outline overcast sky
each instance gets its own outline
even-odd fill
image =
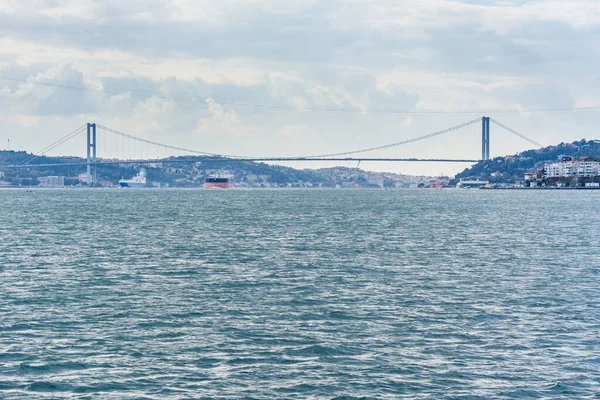
[[[595,119],[600,117],[600,109],[553,112],[527,112],[537,110],[600,107],[600,0],[499,1],[389,0],[365,1],[264,1],[134,0],[74,1],[52,0],[4,0],[0,2],[0,149],[11,139],[11,148],[36,152],[89,120],[143,138],[209,152],[261,156],[311,155],[364,148],[412,138],[487,115],[544,144],[600,137]],[[371,156],[479,158],[480,154],[480,126],[476,125],[423,143],[366,154]],[[141,145],[126,145],[112,134],[99,132],[98,156],[163,156],[166,152]],[[457,173],[465,165],[362,164],[362,168],[417,174]],[[532,145],[492,125],[491,156],[523,151]],[[51,154],[84,154],[85,148],[82,135]],[[522,110],[516,113],[505,113],[501,110]]]

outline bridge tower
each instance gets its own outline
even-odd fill
[[[490,121],[490,117],[483,116],[482,119],[482,158],[481,156],[482,161],[486,161],[490,159]]]
[[[96,123],[87,123],[87,179],[89,184],[96,181],[97,176],[96,155],[96,142]],[[91,169],[93,164],[93,176]]]

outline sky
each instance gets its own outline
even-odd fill
[[[382,145],[425,135],[487,115],[544,145],[600,137],[595,121],[600,115],[600,0],[525,1],[393,0],[271,1],[133,0],[123,1],[3,0],[0,4],[0,149],[8,147],[35,153],[89,121],[138,137],[205,152],[250,156],[307,156],[348,151]],[[366,157],[480,158],[481,126],[476,124],[422,142],[361,154]],[[185,154],[147,145],[127,143],[117,135],[99,130],[98,156],[132,158]],[[467,167],[463,164],[401,163],[362,163],[363,169],[416,174],[454,174]],[[491,156],[499,156],[529,149],[533,145],[491,124]],[[84,155],[85,136],[79,135],[48,155]],[[288,164],[299,168],[332,166],[324,163]]]

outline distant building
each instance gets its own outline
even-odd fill
[[[38,178],[39,182],[40,182],[39,186],[45,188],[61,188],[65,186],[64,184],[65,178],[64,176],[49,176],[45,177],[42,177]]]
[[[0,179],[3,179],[5,175],[4,172],[0,171]]]
[[[96,181],[96,185],[97,184],[102,187],[112,187],[114,186],[112,182],[108,180],[107,180],[100,179]]]
[[[372,177],[367,179],[367,184],[374,186],[379,186],[377,187],[383,188],[384,186],[384,179],[381,177]]]
[[[85,182],[90,183],[91,181],[91,176],[90,176],[86,173],[82,173],[78,175],[77,179],[81,182]]]
[[[543,177],[543,171],[541,170],[530,170],[524,174],[524,181],[534,182],[535,181],[541,180]]]
[[[5,188],[10,187],[13,185],[9,182],[3,181],[0,181],[0,188]]]
[[[480,188],[489,184],[489,181],[475,180],[462,180],[455,186],[458,188]]]
[[[562,162],[549,163],[545,165],[545,177],[550,178],[577,177],[591,177],[600,176],[600,161],[595,161],[573,160],[569,157],[564,157]]]

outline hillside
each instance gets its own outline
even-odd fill
[[[541,168],[546,163],[559,160],[563,156],[570,156],[574,158],[581,158],[600,159],[600,140],[581,140],[570,143],[561,143],[555,146],[550,146],[539,149],[526,151],[511,156],[499,157],[486,161],[482,161],[456,175],[455,179],[479,178],[477,179],[488,180],[493,183],[510,183],[523,180],[524,173],[536,168]]]
[[[171,157],[151,165],[137,164],[123,164],[105,165],[98,167],[97,177],[102,185],[117,184],[120,178],[130,178],[138,173],[142,167],[146,171],[148,182],[156,186],[183,187],[198,187],[202,185],[206,176],[222,170],[234,176],[236,186],[257,187],[348,187],[399,187],[412,185],[428,181],[429,177],[417,177],[388,173],[376,173],[354,168],[341,167],[318,169],[299,169],[262,163],[224,159],[220,161],[208,160],[203,157]],[[86,165],[76,166],[41,167],[21,169],[2,169],[1,165],[11,165],[24,163],[39,164],[81,162],[85,159],[74,157],[36,157],[32,158],[32,154],[21,151],[0,151],[0,169],[4,174],[3,180],[14,186],[34,186],[38,184],[38,178],[48,176],[66,176],[65,184],[69,186],[86,185],[78,179],[79,174],[86,172]]]

